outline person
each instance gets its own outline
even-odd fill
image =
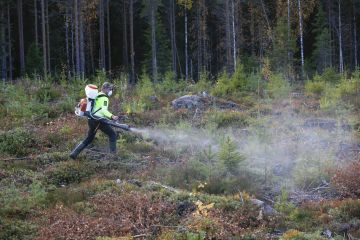
[[[117,136],[115,131],[107,124],[98,120],[104,118],[118,121],[119,117],[113,114],[108,110],[109,102],[109,98],[113,92],[113,85],[106,81],[102,86],[101,91],[98,95],[94,101],[94,105],[88,117],[88,130],[87,137],[77,146],[75,148],[70,154],[71,159],[76,159],[80,152],[94,140],[97,130],[99,129],[106,134],[109,138],[109,143],[110,153],[116,154],[116,140]]]

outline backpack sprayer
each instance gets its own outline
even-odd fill
[[[120,123],[104,118],[93,116],[97,112],[92,113],[93,105],[94,107],[95,100],[98,95],[98,88],[97,86],[92,84],[88,84],[85,88],[86,98],[81,99],[77,106],[75,108],[75,114],[80,117],[87,117],[96,120],[114,127],[119,128],[126,131],[131,131],[131,127],[129,125]]]

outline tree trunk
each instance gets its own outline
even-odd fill
[[[46,35],[45,12],[45,5],[44,0],[41,0],[41,7],[42,25],[42,35],[43,59],[43,64],[44,70],[43,68],[44,73],[44,77],[46,78],[48,70],[47,69],[47,56],[46,39]]]
[[[49,4],[48,0],[46,2],[46,23],[47,39],[47,53],[48,69],[50,74],[51,72],[51,62],[50,45],[50,40],[49,21],[48,6],[48,2]]]
[[[185,79],[187,82],[189,75],[189,65],[188,48],[188,20],[187,11],[187,7],[185,6],[185,24]]]
[[[357,46],[358,42],[357,44],[357,34],[356,13],[357,13],[355,8],[355,4],[353,0],[353,19],[354,23],[353,26],[354,30],[353,28],[354,36],[354,58],[355,70],[357,70],[358,64],[358,55],[356,54],[358,54],[357,50],[358,52]]]
[[[156,44],[156,15],[157,11],[156,10],[157,8],[155,0],[150,0],[150,9],[151,27],[151,35],[152,53],[152,73],[153,81],[156,82],[158,81],[157,76],[158,72],[157,67],[157,57]]]
[[[69,10],[68,3],[66,3],[65,16],[65,38],[66,50],[66,54],[67,68],[66,66],[67,76],[69,80],[71,77],[70,66],[70,62],[69,45]]]
[[[38,49],[39,44],[38,35],[38,15],[37,4],[37,0],[34,0],[34,14],[35,24],[34,22],[35,26],[35,44]]]
[[[288,64],[290,64],[291,60],[291,54],[290,43],[291,31],[291,27],[290,10],[290,0],[287,0],[287,44],[288,60]]]
[[[129,10],[130,28],[130,48],[131,66],[131,73],[130,82],[133,84],[135,84],[135,63],[134,58],[135,54],[134,47],[134,34],[133,13],[133,8],[134,0],[130,0],[129,6]]]
[[[338,0],[338,21],[339,35],[338,33],[339,41],[339,70],[341,74],[343,74],[344,68],[343,58],[342,43],[342,31],[341,14],[341,2],[342,1]]]
[[[110,0],[106,0],[106,4],[107,20],[107,28],[108,52],[108,69],[111,77],[112,60],[111,57],[111,37],[110,20],[110,11],[109,4]]]
[[[22,0],[17,0],[17,8],[18,22],[19,40],[20,65],[20,72],[21,76],[23,76],[25,72],[25,63],[24,48],[24,44],[23,25],[23,13]]]
[[[300,36],[301,54],[301,70],[302,78],[304,78],[304,51],[303,34],[303,30],[302,15],[301,4],[301,0],[298,0],[298,7],[299,25]]]
[[[106,70],[105,55],[105,41],[104,22],[104,0],[100,0],[99,11],[99,25],[100,43],[100,68],[104,71]]]
[[[90,57],[91,65],[90,63],[91,69],[91,73],[94,74],[95,72],[94,54],[94,49],[93,36],[91,28],[92,30],[92,28],[89,24],[88,26],[89,42],[90,53]]]
[[[7,22],[8,28],[7,26],[8,34],[8,53],[9,57],[8,61],[9,65],[9,79],[12,80],[13,78],[13,71],[12,48],[11,28],[10,15],[10,7],[8,2],[7,7]]]
[[[232,29],[233,45],[233,63],[234,71],[233,69],[234,73],[236,71],[236,67],[237,63],[236,62],[237,58],[236,53],[236,38],[235,21],[235,11],[234,0],[231,0],[232,6]]]
[[[176,79],[177,77],[177,73],[176,54],[177,56],[176,49],[176,33],[175,14],[175,2],[174,0],[170,0],[169,16],[170,22],[171,43],[172,57],[172,70],[175,76]]]
[[[82,0],[78,0],[79,8],[78,6],[79,16],[79,24],[80,24],[79,28],[79,32],[80,42],[79,41],[80,49],[80,70],[81,78],[84,79],[85,77],[85,49],[84,34],[84,30],[83,11],[83,4]]]
[[[231,47],[231,37],[230,18],[231,14],[230,13],[230,6],[229,1],[231,0],[225,0],[225,12],[224,10],[225,16],[225,47],[227,71],[228,73],[232,73],[233,68],[232,66]]]
[[[1,29],[0,35],[1,39],[0,37],[1,55],[1,75],[3,83],[5,84],[7,77],[6,53],[5,42],[5,33],[4,14],[4,9],[2,5],[0,11],[0,31]]]
[[[127,6],[127,1],[125,0],[123,0],[123,35],[122,33],[123,41],[123,64],[125,67],[125,71],[128,71],[129,62],[128,47],[128,28],[127,17],[128,19],[127,11],[128,7]],[[131,78],[130,81],[131,83]]]
[[[201,37],[200,20],[200,1],[198,1],[196,14],[196,18],[197,34],[197,77],[198,81],[200,79],[201,69],[201,56],[202,52],[201,48]]]
[[[80,0],[74,0],[74,9],[75,23],[74,21],[75,29],[75,49],[76,69],[76,76],[79,77],[80,73],[80,47],[79,26],[79,11],[78,7],[79,7],[78,1]]]

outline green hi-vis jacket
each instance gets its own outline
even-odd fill
[[[94,115],[94,116],[98,117],[112,119],[110,118],[114,115],[112,113],[108,111],[109,102],[109,98],[108,97],[105,93],[101,92],[100,92],[95,100],[94,106],[92,112]]]

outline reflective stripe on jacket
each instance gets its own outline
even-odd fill
[[[92,112],[95,117],[98,117],[112,119],[110,118],[114,115],[112,113],[108,111],[109,102],[109,98],[108,97],[105,93],[101,92],[100,92],[95,100],[94,106]]]

